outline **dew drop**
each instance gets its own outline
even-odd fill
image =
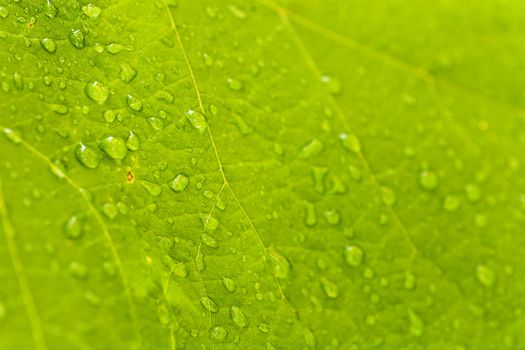
[[[152,116],[150,117],[148,117],[147,120],[149,124],[154,130],[159,131],[163,130],[164,128],[164,122],[162,119]]]
[[[202,234],[202,242],[209,247],[214,248],[218,248],[219,245],[218,244],[217,240],[208,234],[207,233],[203,233],[205,234]]]
[[[135,78],[137,74],[137,69],[136,71],[133,67],[126,63],[122,63],[120,66],[120,72],[119,77],[121,81],[128,84]]]
[[[0,17],[3,18],[7,18],[9,14],[9,13],[8,9],[2,6],[0,6]]]
[[[313,203],[307,202],[305,206],[305,223],[306,225],[311,227],[317,224],[317,215],[315,209],[315,207]]]
[[[107,202],[109,203],[105,203],[102,207],[102,211],[106,217],[110,219],[114,219],[118,214],[119,211],[117,205],[111,202]]]
[[[93,82],[86,84],[85,89],[84,88],[85,93],[89,98],[98,103],[101,104],[105,102],[109,96],[109,88],[97,81],[93,81]]]
[[[324,213],[324,215],[326,220],[328,224],[334,226],[339,224],[341,220],[341,215],[339,211],[337,210],[329,210]]]
[[[130,94],[129,93],[126,97],[126,100],[128,105],[132,110],[137,111],[137,112],[142,110],[143,107],[142,102],[141,100],[137,98]]]
[[[381,190],[381,197],[384,204],[388,206],[393,206],[396,202],[396,198],[395,194],[393,190],[387,187],[382,187]]]
[[[132,131],[130,131],[127,138],[126,143],[128,150],[132,151],[136,151],[139,149],[140,145],[140,141],[137,135]]]
[[[298,155],[299,159],[306,159],[318,155],[324,150],[324,146],[323,142],[317,139],[313,139],[313,140],[304,146],[303,146]]]
[[[223,342],[226,338],[228,334],[227,330],[224,327],[220,326],[216,326],[212,328],[210,332],[210,337],[214,343],[219,343]]]
[[[56,52],[56,44],[54,40],[49,38],[42,38],[44,39],[40,39],[40,44],[43,49],[52,54]]]
[[[339,294],[340,294],[339,287],[334,283],[327,279],[323,277],[322,277],[320,281],[321,281],[321,285],[324,292],[327,297],[331,299],[335,299],[338,298]]]
[[[219,311],[219,307],[215,301],[210,298],[206,296],[204,296],[199,299],[202,306],[207,310],[212,313],[216,313]]]
[[[186,118],[197,130],[202,131],[206,130],[206,129],[208,125],[206,119],[206,117],[201,113],[197,111],[189,110],[189,111],[185,113]]]
[[[405,274],[404,288],[407,290],[414,290],[416,287],[416,278],[414,274],[409,271],[408,270]]]
[[[169,185],[171,189],[175,192],[180,192],[184,190],[188,185],[190,180],[189,177],[183,174],[179,174],[173,179],[169,182]]]
[[[168,307],[163,303],[162,303],[157,306],[157,315],[161,324],[166,325],[171,321],[171,319]]]
[[[325,75],[321,77],[321,82],[325,84],[331,94],[336,95],[340,93],[342,89],[342,86],[340,81],[336,78],[326,75]]]
[[[66,222],[65,227],[65,233],[69,239],[78,239],[82,237],[83,233],[83,222],[78,216],[74,215]]]
[[[240,134],[244,136],[249,134],[253,132],[254,129],[246,123],[246,122],[242,116],[236,113],[233,113],[232,118],[233,123],[236,125],[239,130]]]
[[[346,149],[352,152],[356,153],[360,153],[361,151],[361,144],[359,138],[354,134],[350,134],[350,135],[343,133],[339,135],[339,138],[342,146]]]
[[[82,30],[78,29],[73,29],[69,32],[68,37],[68,39],[73,46],[78,49],[81,49],[85,47],[85,36]]]
[[[14,144],[18,144],[22,143],[22,138],[19,132],[13,130],[9,128],[4,128],[4,134],[8,140]]]
[[[144,181],[140,181],[140,183],[145,190],[152,196],[158,196],[161,194],[162,190],[161,186],[160,186],[157,184],[153,183],[143,180]]]
[[[127,147],[125,142],[122,138],[110,136],[103,139],[99,142],[99,147],[111,158],[120,160],[126,157],[127,151]]]
[[[473,184],[469,184],[465,186],[465,190],[468,201],[470,201],[472,203],[478,202],[480,200],[481,196],[481,192],[478,186],[477,186]]]
[[[346,262],[349,266],[356,267],[360,266],[363,262],[364,258],[364,253],[362,249],[358,246],[354,245],[350,245],[345,248],[344,255],[344,257]]]
[[[314,182],[314,188],[316,192],[321,194],[325,192],[324,180],[329,171],[328,168],[324,167],[314,167],[312,170],[312,175]]]
[[[230,315],[235,325],[240,328],[246,328],[248,324],[248,322],[246,316],[244,312],[240,307],[236,306],[232,306],[230,309]]]
[[[88,270],[86,266],[85,265],[81,263],[76,261],[72,261],[69,265],[69,271],[72,277],[79,279],[84,279],[86,278],[88,274]]]
[[[100,7],[97,6],[91,3],[88,4],[83,6],[82,8],[82,12],[86,15],[91,18],[96,18],[100,15],[101,11]]]
[[[99,153],[95,150],[81,143],[76,147],[75,151],[75,155],[78,161],[87,168],[94,169],[98,167],[100,163],[100,157]]]
[[[65,105],[56,104],[52,104],[48,107],[50,107],[50,110],[58,114],[63,115],[67,114],[69,112],[69,108]]]
[[[243,89],[243,85],[241,81],[234,79],[230,79],[232,78],[228,79],[228,86],[231,90],[236,91],[240,91]]]
[[[461,203],[459,198],[457,196],[453,195],[447,195],[444,199],[443,204],[443,208],[447,211],[451,212],[456,211],[459,209]]]
[[[50,0],[45,0],[44,3],[44,12],[46,16],[50,18],[54,18],[56,15],[58,11],[58,10],[53,4]]]
[[[227,277],[223,277],[222,279],[222,283],[224,287],[227,291],[231,293],[235,292],[236,288],[236,286],[235,281],[231,278]]]
[[[311,348],[316,348],[317,342],[317,340],[315,336],[311,330],[307,328],[303,331],[303,339],[306,345]]]
[[[487,266],[482,264],[481,264],[476,267],[476,276],[480,284],[485,287],[491,287],[494,285],[496,280],[496,276],[493,270]]]
[[[267,255],[274,275],[278,278],[282,279],[287,278],[291,269],[291,265],[287,258],[281,254],[271,246],[267,251],[269,251]]]
[[[420,173],[420,175],[419,180],[420,184],[423,188],[427,190],[431,190],[435,189],[438,185],[438,179],[437,175],[433,172],[431,171],[425,170]]]
[[[423,334],[424,328],[424,324],[420,317],[418,316],[414,310],[410,309],[408,312],[409,321],[410,327],[410,332],[413,336],[418,337],[419,337]]]
[[[133,49],[132,47],[120,44],[114,43],[105,46],[107,52],[114,55],[120,52],[125,50],[128,51],[132,51]]]

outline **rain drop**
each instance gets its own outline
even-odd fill
[[[85,46],[85,36],[83,32],[79,29],[73,29],[68,33],[68,38],[70,42],[75,48],[80,49],[84,48]]]
[[[57,9],[50,0],[45,0],[44,3],[44,12],[48,18],[54,18],[56,15],[58,11]]]
[[[207,310],[212,313],[216,313],[219,311],[219,307],[214,300],[206,296],[204,296],[199,299],[202,306]]]
[[[427,190],[431,190],[435,189],[438,185],[438,179],[437,175],[433,172],[431,171],[425,170],[420,173],[420,175],[419,180],[420,184],[423,188]]]
[[[89,98],[98,103],[101,104],[106,101],[109,96],[109,88],[108,88],[99,82],[98,81],[94,81],[85,85],[85,93]]]
[[[86,15],[91,18],[96,18],[100,15],[101,11],[100,7],[97,6],[93,4],[89,3],[89,4],[83,6],[82,8],[82,12]]]
[[[68,238],[73,239],[79,239],[83,234],[83,225],[82,221],[78,216],[74,215],[66,222],[65,227],[65,232]]]
[[[202,131],[206,130],[206,129],[208,125],[206,119],[206,117],[201,113],[197,111],[189,110],[189,111],[185,113],[186,118],[197,130]]]
[[[54,40],[49,38],[44,38],[40,40],[40,44],[42,48],[44,48],[47,52],[52,54],[55,53],[56,49],[56,44]]]
[[[241,81],[234,79],[228,79],[228,86],[231,90],[235,91],[239,91],[243,89],[243,85]]]
[[[246,316],[244,312],[240,307],[236,306],[232,306],[230,309],[230,315],[235,325],[239,327],[240,328],[246,328],[248,324],[248,322]]]
[[[137,111],[137,112],[142,110],[143,106],[141,100],[140,100],[132,95],[130,94],[129,93],[126,97],[126,100],[128,105],[132,110]]]
[[[493,270],[487,266],[482,264],[481,264],[476,267],[476,276],[480,284],[485,287],[491,287],[494,285],[496,280],[496,276]]]
[[[267,255],[274,275],[278,278],[282,279],[287,278],[289,273],[291,269],[291,265],[287,258],[281,254],[272,247],[267,250],[268,251]]]
[[[188,186],[189,182],[189,177],[183,174],[179,174],[173,179],[169,182],[169,185],[171,189],[175,192],[180,192],[184,190]]]
[[[223,342],[226,338],[228,334],[227,330],[224,327],[220,326],[216,326],[212,328],[210,332],[210,336],[214,343],[219,343]]]
[[[224,287],[228,292],[232,293],[236,290],[236,286],[235,281],[231,278],[227,277],[223,277],[222,279],[222,283]]]
[[[124,140],[118,137],[108,136],[110,137],[105,138],[99,142],[99,146],[110,158],[121,160],[126,156],[127,152],[127,148],[126,144]]]
[[[360,153],[361,151],[361,144],[359,138],[354,134],[350,134],[350,135],[342,133],[339,136],[340,141],[342,146],[346,149],[352,152],[356,153]]]
[[[126,143],[128,150],[132,151],[136,151],[139,149],[140,143],[138,136],[132,131],[130,131],[127,138]]]
[[[100,162],[100,157],[99,153],[95,150],[81,143],[76,147],[75,151],[75,155],[78,161],[87,168],[94,169],[98,167]]]
[[[357,267],[361,265],[364,259],[364,254],[363,250],[359,247],[355,245],[350,245],[345,248],[344,255],[345,260],[348,265],[353,267]]]
[[[133,67],[126,63],[122,63],[120,66],[120,72],[119,76],[120,80],[124,82],[129,84],[136,76],[137,72]]]
[[[321,285],[324,292],[327,297],[331,299],[335,299],[338,298],[340,291],[339,292],[339,287],[334,283],[327,279],[323,277],[322,279],[321,277]]]

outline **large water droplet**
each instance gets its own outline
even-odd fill
[[[82,30],[78,29],[73,29],[68,33],[68,38],[70,42],[75,48],[80,49],[84,48],[85,46],[85,36]]]
[[[44,12],[46,15],[46,16],[50,18],[54,18],[56,15],[58,11],[57,9],[50,0],[45,0],[44,3]]]
[[[86,15],[91,18],[96,18],[100,15],[101,11],[100,7],[97,6],[93,4],[89,3],[89,4],[83,6],[82,8],[82,12]]]
[[[427,190],[431,190],[435,189],[438,185],[438,178],[437,176],[434,172],[427,170],[420,172],[420,184],[423,188]]]
[[[226,290],[231,293],[235,292],[236,288],[236,286],[235,281],[231,278],[227,277],[223,277],[222,279],[222,283]]]
[[[94,101],[100,104],[106,101],[109,96],[109,88],[97,81],[93,81],[93,82],[86,84],[85,90],[84,90],[87,96]]]
[[[274,274],[278,278],[282,279],[287,278],[289,273],[291,269],[291,265],[287,258],[281,254],[272,247],[267,250],[268,251],[267,255]]]
[[[78,216],[74,215],[66,222],[65,227],[65,232],[68,238],[73,239],[79,239],[83,234],[83,222]]]
[[[202,131],[206,130],[206,129],[208,125],[206,119],[206,118],[201,112],[197,111],[189,110],[189,111],[185,113],[186,118],[193,126],[194,127],[199,130]]]
[[[350,245],[345,248],[344,254],[345,260],[347,264],[353,267],[356,267],[361,265],[364,259],[364,254],[363,250],[359,247],[355,245]]]
[[[212,313],[216,313],[219,311],[219,307],[215,301],[210,298],[206,296],[204,296],[199,299],[202,306],[207,310]]]
[[[76,147],[75,151],[75,155],[78,161],[87,168],[94,169],[98,167],[100,162],[100,157],[99,153],[95,150],[81,143]]]
[[[355,153],[360,153],[361,151],[361,144],[359,138],[354,134],[352,134],[348,135],[343,133],[339,135],[340,142],[341,140],[341,145],[346,149]]]
[[[184,190],[188,186],[189,182],[189,177],[183,174],[179,174],[173,179],[169,182],[169,185],[171,189],[175,192],[180,192]]]
[[[114,159],[118,159],[118,160],[122,159],[126,156],[127,152],[127,147],[125,142],[122,138],[110,136],[105,138],[99,142],[99,145],[102,150],[105,151],[108,156]]]
[[[137,112],[142,110],[143,107],[142,102],[141,100],[130,94],[129,93],[126,97],[126,100],[128,105],[132,110],[137,111]]]
[[[247,327],[248,323],[246,316],[244,312],[240,307],[236,306],[232,306],[230,309],[230,315],[235,325],[239,327],[239,328],[243,328]]]
[[[129,151],[136,151],[138,150],[140,146],[140,142],[138,136],[132,131],[130,131],[128,135],[128,137],[126,141],[126,145]]]
[[[137,72],[133,67],[126,63],[122,63],[120,66],[120,73],[119,77],[122,81],[126,83],[130,83],[136,76]]]
[[[213,342],[215,343],[219,343],[223,342],[226,338],[228,334],[227,330],[223,327],[221,326],[214,326],[210,331],[210,336]]]
[[[8,9],[2,6],[0,6],[0,17],[3,18],[7,18],[9,14],[9,13]]]
[[[56,49],[56,44],[54,40],[49,38],[42,38],[44,39],[40,39],[40,43],[41,47],[45,49],[48,52],[52,54],[55,53]]]
[[[163,129],[164,127],[164,122],[162,119],[152,116],[150,117],[148,117],[147,120],[149,124],[154,130],[159,131]]]

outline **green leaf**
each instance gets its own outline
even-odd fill
[[[0,197],[0,349],[450,349],[524,349],[525,295],[525,179],[522,172],[525,153],[524,36],[525,5],[519,0],[450,1],[278,0],[169,0],[147,1],[7,0],[0,3]]]

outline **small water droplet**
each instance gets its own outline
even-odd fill
[[[324,180],[326,176],[328,173],[329,169],[325,167],[314,167],[312,170],[312,175],[314,182],[314,188],[317,192],[321,194],[325,192]]]
[[[128,105],[132,110],[137,111],[137,112],[142,110],[143,107],[142,102],[141,100],[130,94],[129,93],[126,97],[126,100]]]
[[[200,131],[205,131],[208,125],[206,119],[206,117],[201,113],[197,111],[189,110],[189,111],[185,113],[186,118],[193,126],[194,127]]]
[[[458,197],[454,195],[447,195],[444,199],[443,204],[443,208],[447,211],[454,212],[452,211],[457,211],[459,208],[461,203],[459,197]]]
[[[422,187],[427,190],[431,190],[435,189],[438,185],[438,179],[437,175],[433,172],[428,170],[423,170],[420,174],[419,182]]]
[[[100,157],[99,153],[95,150],[81,143],[76,147],[75,151],[75,155],[78,161],[87,168],[94,169],[98,167],[100,162]]]
[[[219,343],[223,342],[226,338],[228,334],[227,330],[224,327],[220,326],[216,326],[212,328],[210,332],[210,336],[213,342],[215,343]]]
[[[152,196],[158,196],[161,194],[162,190],[161,186],[157,184],[153,183],[143,180],[144,181],[140,181],[140,183],[145,190]]]
[[[174,179],[170,181],[169,185],[171,189],[175,192],[180,192],[184,190],[188,185],[190,180],[189,177],[183,174],[178,174]]]
[[[120,80],[124,82],[129,84],[136,76],[138,71],[133,68],[133,67],[126,63],[122,63],[120,66],[120,72],[119,76]]]
[[[323,142],[317,139],[313,139],[313,140],[309,142],[309,143],[302,147],[298,155],[299,159],[305,159],[313,157],[320,154],[324,149],[324,145]]]
[[[239,327],[240,328],[246,328],[248,324],[248,322],[246,316],[244,312],[240,307],[236,306],[232,306],[230,309],[230,315],[235,325]]]
[[[406,271],[405,274],[404,288],[407,290],[414,290],[416,286],[416,278],[414,274],[409,271]]]
[[[335,299],[338,298],[340,291],[339,292],[339,287],[334,283],[324,277],[322,277],[320,281],[321,281],[321,285],[323,290],[327,297],[331,299]]]
[[[65,227],[65,232],[68,238],[73,239],[79,239],[83,234],[83,223],[81,219],[77,216],[75,215],[70,217],[70,219],[66,222]]]
[[[315,209],[315,207],[313,203],[307,202],[305,205],[305,224],[310,227],[316,225],[317,221],[317,215]]]
[[[126,157],[127,151],[127,147],[125,142],[122,138],[110,136],[103,139],[99,142],[99,147],[111,158],[120,160]]]
[[[361,265],[364,259],[364,253],[362,249],[358,246],[354,245],[350,245],[345,248],[344,255],[345,260],[348,265],[353,267],[357,267]]]
[[[68,113],[69,112],[69,108],[65,105],[56,104],[52,104],[48,107],[50,107],[50,110],[58,114],[63,115]]]
[[[282,279],[287,278],[291,269],[291,265],[287,258],[281,254],[280,254],[275,248],[271,247],[267,249],[267,256],[270,262],[271,267],[274,275],[278,278]]]
[[[69,271],[72,277],[79,279],[84,279],[86,278],[88,274],[88,270],[86,266],[85,265],[81,263],[76,261],[72,261],[69,265]]]
[[[396,202],[396,197],[395,192],[391,189],[387,187],[382,187],[381,190],[381,197],[384,204],[388,206],[393,206]]]
[[[329,210],[324,213],[324,215],[327,222],[327,223],[334,226],[339,224],[341,220],[341,216],[338,210]]]
[[[85,36],[82,30],[78,29],[73,29],[68,33],[68,38],[70,42],[75,48],[80,49],[84,48],[85,46]]]
[[[476,267],[476,275],[479,282],[482,286],[487,287],[491,287],[495,284],[496,278],[496,276],[494,272],[491,268],[486,265],[481,264]]]
[[[478,202],[480,200],[481,196],[481,192],[478,186],[474,184],[469,184],[465,186],[465,190],[468,201],[470,201],[472,203]]]
[[[117,216],[119,211],[117,205],[111,202],[107,202],[109,203],[105,203],[102,207],[102,211],[109,219],[113,219]]]
[[[236,113],[233,113],[232,118],[233,123],[237,126],[242,136],[252,133],[254,129],[246,123],[242,116]]]
[[[170,323],[171,319],[169,310],[167,306],[163,303],[157,305],[157,315],[161,324],[166,325]]]
[[[340,93],[341,93],[342,87],[341,82],[336,78],[326,75],[325,75],[321,77],[321,82],[325,84],[331,94],[336,95]]]
[[[408,313],[410,326],[410,332],[413,336],[418,337],[419,337],[423,334],[424,328],[424,323],[414,310],[410,309],[409,309]]]
[[[86,85],[84,90],[86,95],[91,99],[96,102],[100,104],[104,103],[107,99],[109,96],[109,88],[97,81],[94,81],[87,84]]]
[[[316,348],[317,342],[317,340],[315,336],[311,330],[307,328],[303,330],[303,339],[306,345],[311,348]]]
[[[202,306],[207,310],[212,313],[216,313],[219,311],[219,307],[215,301],[210,298],[206,296],[204,296],[199,299]]]
[[[139,149],[140,145],[140,141],[137,135],[132,131],[130,131],[128,135],[128,137],[126,141],[126,145],[129,151],[136,151]]]
[[[243,88],[243,86],[242,82],[236,79],[230,79],[232,78],[228,79],[228,86],[231,90],[236,91],[241,91]]]
[[[97,6],[91,3],[87,3],[89,4],[82,6],[82,12],[86,15],[91,18],[96,18],[100,15],[101,11],[100,7]]]
[[[350,134],[350,135],[343,133],[339,135],[339,138],[342,146],[346,149],[352,152],[356,153],[360,153],[361,151],[361,144],[359,138],[354,134]]]
[[[2,6],[0,6],[0,17],[3,18],[7,18],[9,14],[9,13],[8,9]]]
[[[222,279],[222,283],[225,288],[228,292],[232,293],[236,290],[236,286],[235,281],[231,278],[227,277],[223,277]]]
[[[148,117],[147,120],[149,124],[154,130],[159,131],[163,129],[164,129],[164,122],[162,119],[152,116],[150,117]]]
[[[47,52],[52,54],[56,52],[56,44],[54,40],[49,38],[42,38],[41,40],[40,38],[40,43],[41,47],[45,49]]]
[[[18,144],[22,143],[22,138],[19,132],[13,130],[9,128],[4,128],[4,134],[8,140],[14,144]]]
[[[214,248],[218,248],[219,245],[218,244],[217,240],[208,234],[207,233],[203,233],[205,234],[202,234],[202,242],[209,247]]]
[[[54,18],[56,15],[58,11],[58,10],[53,4],[50,0],[45,0],[44,3],[44,12],[48,18]]]
[[[133,47],[128,46],[116,43],[111,43],[111,44],[105,46],[107,52],[114,55],[120,52],[125,50],[128,51],[132,51],[133,49]]]

